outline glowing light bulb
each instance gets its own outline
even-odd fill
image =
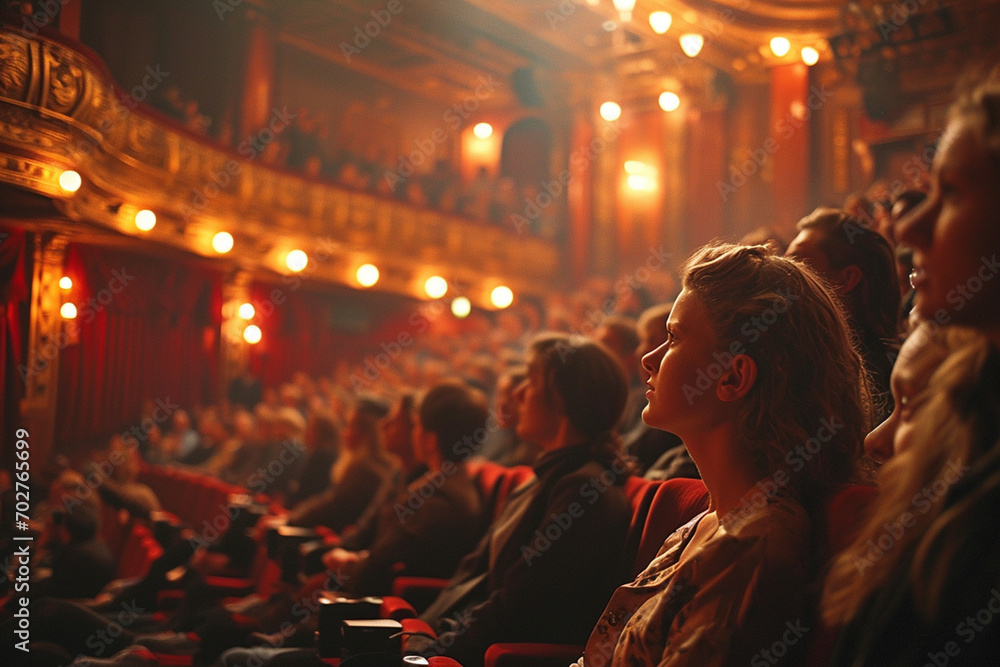
[[[82,186],[82,179],[79,173],[73,170],[66,170],[61,173],[58,179],[60,187],[65,191],[70,193],[75,192]]]
[[[700,53],[704,45],[704,39],[703,35],[695,33],[688,33],[680,36],[679,41],[683,52],[689,57],[694,58]]]
[[[676,93],[669,91],[664,91],[659,97],[659,105],[664,111],[671,112],[679,108],[680,104],[680,98]]]
[[[59,281],[59,287],[63,290],[70,290],[73,285],[72,279],[67,276],[62,276]]]
[[[801,49],[801,57],[803,62],[808,66],[814,66],[819,60],[819,54],[818,50],[811,46],[807,46]]]
[[[134,223],[137,228],[142,231],[149,231],[155,227],[156,223],[156,214],[146,208],[135,213]]]
[[[370,287],[374,285],[378,282],[380,275],[379,269],[374,264],[364,264],[357,269],[356,274],[356,278],[359,284],[364,287]]]
[[[447,293],[448,287],[447,281],[442,276],[432,276],[426,280],[424,285],[425,293],[431,298],[436,299],[442,297]]]
[[[649,23],[654,32],[658,34],[663,34],[668,31],[672,23],[672,15],[665,11],[654,11],[649,16]]]
[[[262,330],[256,325],[248,325],[244,330],[243,337],[246,342],[250,344],[258,344],[262,339]]]
[[[287,254],[285,263],[288,269],[293,272],[300,272],[305,269],[308,263],[308,257],[305,252],[299,249],[294,249]]]
[[[493,289],[491,293],[491,301],[495,307],[502,309],[510,306],[513,302],[514,295],[512,291],[509,287],[501,285]]]
[[[485,139],[491,136],[493,132],[493,127],[488,123],[483,122],[475,125],[473,129],[473,132],[476,137],[481,139]]]
[[[469,299],[465,297],[457,297],[452,301],[451,310],[454,316],[461,319],[467,317],[471,312],[471,303]]]
[[[791,46],[790,42],[787,38],[778,36],[780,37],[775,37],[770,40],[770,47],[773,54],[779,57],[783,57],[789,53]]]
[[[60,315],[65,319],[71,320],[77,318],[77,309],[75,305],[71,302],[67,302],[62,305],[60,309]]]
[[[614,102],[609,101],[603,103],[600,107],[600,114],[603,119],[610,122],[618,119],[621,115],[621,106]]]
[[[249,320],[253,318],[255,314],[255,308],[252,304],[247,302],[240,305],[238,309],[238,314],[240,318],[245,320]]]
[[[223,254],[228,252],[234,247],[234,241],[233,237],[229,232],[221,231],[214,235],[212,242],[213,249],[218,253]]]

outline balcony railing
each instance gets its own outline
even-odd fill
[[[237,243],[225,259],[242,268],[283,271],[283,254],[295,246],[320,257],[309,277],[352,285],[354,266],[366,260],[383,266],[383,288],[407,292],[426,271],[444,272],[472,289],[502,282],[522,292],[536,292],[559,281],[560,250],[554,243],[463,218],[348,189],[265,166],[254,151],[234,151],[195,134],[150,111],[115,85],[105,65],[83,46],[54,33],[27,34],[8,24],[0,28],[0,182],[49,197],[73,224],[102,228],[184,249],[203,256],[216,256],[210,240],[217,231],[230,231]],[[82,175],[83,186],[73,194],[60,188],[59,175],[69,168]],[[145,233],[136,228],[133,215],[143,208],[156,212],[157,227]]]

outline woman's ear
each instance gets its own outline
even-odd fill
[[[849,265],[840,271],[836,283],[837,290],[838,294],[844,295],[848,294],[860,283],[863,278],[863,271],[858,265]]]
[[[722,401],[729,402],[741,399],[750,391],[756,381],[757,371],[756,363],[753,358],[746,354],[740,354],[735,356],[729,366],[718,380],[716,386],[717,397]]]

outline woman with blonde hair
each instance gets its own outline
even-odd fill
[[[853,475],[872,411],[869,384],[861,357],[853,345],[843,308],[818,276],[799,261],[777,256],[766,246],[715,245],[699,249],[682,267],[682,289],[667,320],[667,341],[642,358],[649,375],[645,423],[680,435],[699,469],[710,494],[710,509],[673,533],[644,572],[615,593],[590,638],[584,656],[585,666],[620,665],[713,665],[756,664],[761,651],[795,630],[791,654],[806,644],[802,637],[810,621],[813,528],[829,494]]]

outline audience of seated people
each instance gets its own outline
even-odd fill
[[[380,398],[351,394],[360,365],[345,364],[318,382],[298,375],[288,387],[262,390],[251,414],[223,405],[205,408],[174,411],[166,435],[155,425],[137,442],[116,436],[106,457],[124,461],[96,493],[77,472],[63,471],[48,500],[57,510],[45,529],[53,577],[32,583],[50,597],[91,597],[114,571],[96,538],[101,498],[137,517],[150,516],[158,506],[135,480],[134,449],[150,462],[196,466],[255,492],[256,473],[284,451],[297,451],[293,474],[262,489],[279,503],[302,498],[291,521],[324,525],[338,534],[324,565],[345,575],[339,585],[358,594],[386,592],[395,563],[452,577],[423,617],[441,634],[437,640],[411,636],[407,649],[452,654],[468,667],[483,664],[486,647],[502,640],[587,644],[581,665],[751,665],[798,619],[824,627],[787,649],[787,663],[848,665],[993,664],[1000,642],[1000,626],[982,621],[1000,584],[996,523],[1000,500],[1000,288],[993,253],[1000,245],[1000,79],[996,73],[957,102],[934,162],[929,193],[890,196],[883,192],[845,204],[856,216],[820,209],[803,220],[785,258],[762,246],[710,246],[697,251],[683,268],[683,291],[670,306],[645,313],[636,332],[646,387],[642,422],[625,432],[629,452],[644,459],[643,437],[670,431],[662,453],[692,458],[711,496],[710,508],[670,536],[644,572],[623,586],[619,559],[630,510],[622,486],[634,466],[621,458],[616,430],[627,404],[627,349],[614,355],[599,343],[576,336],[543,336],[526,348],[527,375],[504,363],[538,326],[505,320],[512,330],[468,337],[434,336],[400,357],[379,379]],[[477,547],[480,508],[463,457],[454,458],[457,435],[486,423],[486,398],[446,375],[464,375],[496,390],[496,425],[516,434],[475,450],[492,458],[520,439],[542,449],[532,480],[514,492]],[[252,642],[247,627],[234,628],[233,609],[216,608],[219,615],[195,615],[167,637],[126,629],[100,652],[115,664],[151,664],[141,647],[213,657],[223,649]],[[37,641],[61,645],[62,661],[87,651],[88,632],[109,622],[98,614],[66,601],[39,601]],[[847,483],[868,480],[870,464],[879,465],[877,494],[841,553],[828,553],[822,537],[830,497]],[[576,332],[604,303],[600,291],[546,304],[543,322]],[[571,526],[542,550],[536,543],[582,494],[584,484],[610,469],[621,473]],[[900,320],[892,244],[912,252],[913,331]],[[142,581],[164,586],[166,568],[196,563],[182,537]],[[289,613],[288,597],[264,602],[256,630],[275,632],[267,623]],[[407,504],[425,484],[445,483],[417,508]],[[766,328],[746,329],[769,308],[778,314]],[[404,488],[401,459],[415,475],[423,463],[427,471]],[[891,410],[875,403],[890,377]],[[365,489],[325,502],[364,479]],[[64,578],[83,563],[92,576]],[[344,513],[308,518],[312,507]],[[429,386],[412,416],[413,393]],[[441,543],[442,517],[455,536]],[[234,651],[224,661],[238,665],[247,654]],[[498,361],[490,373],[481,368],[484,355]],[[887,418],[864,439],[876,414]],[[906,338],[897,356],[897,330]],[[202,641],[183,633],[198,628]]]

